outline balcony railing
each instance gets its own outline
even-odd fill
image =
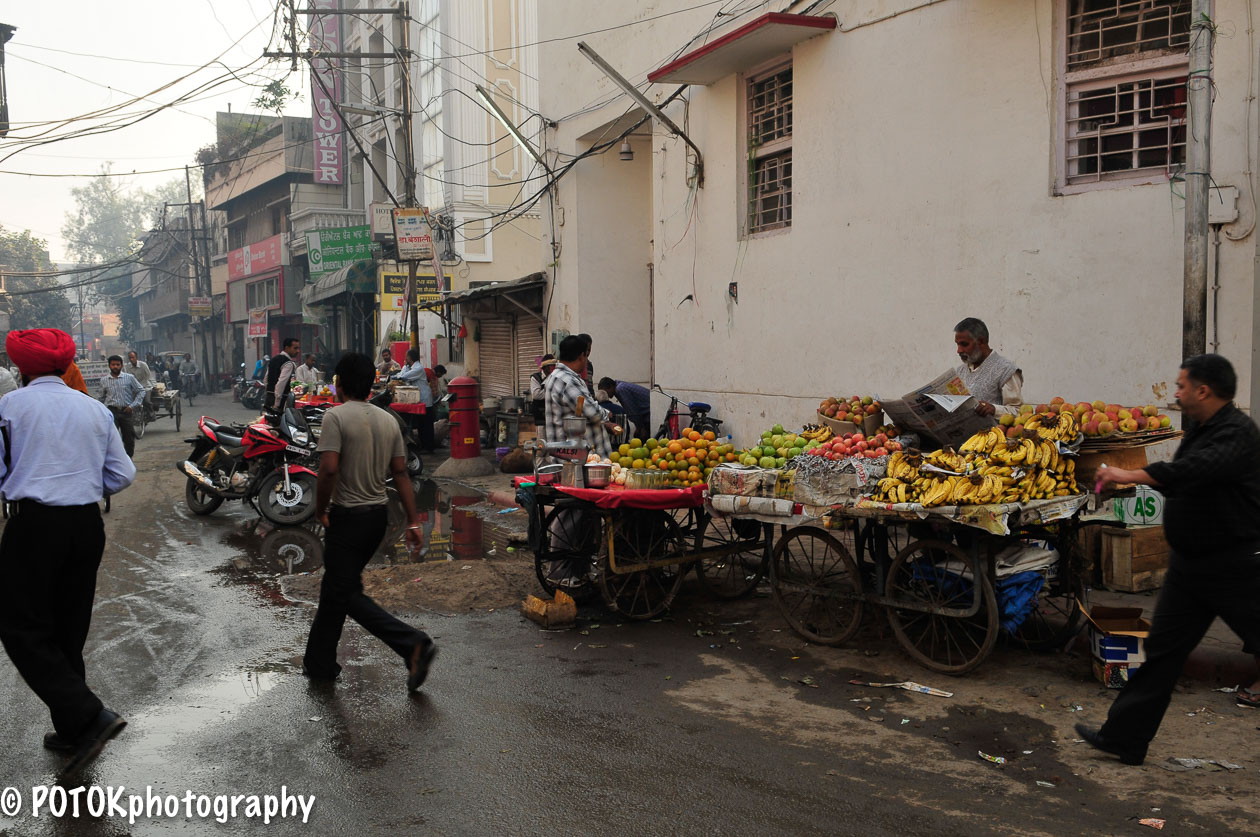
[[[289,249],[292,255],[304,254],[306,250],[306,233],[313,231],[363,225],[367,224],[367,212],[363,209],[352,209],[329,207],[308,207],[293,212],[289,217],[290,228]]]

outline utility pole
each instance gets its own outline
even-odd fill
[[[1183,360],[1206,351],[1206,329],[1208,254],[1208,206],[1211,170],[1210,142],[1211,136],[1213,22],[1209,16],[1210,0],[1192,0],[1189,54],[1188,91],[1189,129],[1187,139],[1186,165],[1183,302]]]
[[[185,166],[186,192],[188,202],[186,206],[191,259],[195,283],[198,296],[207,296],[202,283],[201,264],[198,253],[195,230],[189,166]],[[210,377],[210,367],[206,333],[206,318],[199,318],[198,329],[201,339],[202,369],[206,370],[205,380],[207,384]]]
[[[206,291],[205,295],[211,299],[211,320],[213,320],[213,284],[212,271],[210,263],[210,235],[207,217],[205,198],[198,202],[203,236],[202,241],[202,266],[203,274],[206,278]],[[210,336],[210,341],[214,367],[214,373],[217,377],[223,371],[219,365],[219,350],[216,333],[212,330]]]
[[[412,89],[411,66],[408,58],[410,54],[410,19],[407,0],[399,0],[398,13],[401,24],[401,33],[398,56],[403,75],[402,94],[402,112],[400,116],[403,123],[405,140],[404,166],[405,186],[405,205],[412,208],[417,207],[416,182],[412,111]],[[414,259],[408,259],[407,299],[410,311],[411,331],[411,348],[419,351],[419,326],[416,282],[417,264]]]

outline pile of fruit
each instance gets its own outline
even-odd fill
[[[872,396],[854,396],[847,398],[841,398],[829,397],[821,402],[818,411],[821,415],[841,421],[850,421],[856,423],[860,423],[866,415],[874,415],[880,412],[882,406]]]
[[[901,443],[881,432],[868,437],[861,433],[848,433],[830,439],[805,452],[810,455],[823,457],[832,460],[851,458],[875,459],[902,450]]]
[[[821,444],[816,437],[823,435],[817,427],[800,434],[786,432],[781,424],[775,424],[772,428],[761,433],[760,444],[740,452],[735,461],[745,465],[767,468],[782,468],[791,460],[807,451],[815,449]],[[825,438],[831,437],[829,429]],[[806,436],[806,432],[814,435]]]
[[[712,431],[700,432],[688,429],[679,440],[632,439],[630,443],[621,445],[610,457],[613,467],[613,481],[625,485],[625,479],[617,479],[625,469],[653,469],[669,473],[668,485],[679,487],[688,487],[704,483],[713,467],[722,463],[738,461],[738,457],[732,444],[718,444]]]
[[[969,438],[961,447],[961,452],[946,448],[923,455],[915,451],[897,452],[890,456],[885,477],[879,480],[873,498],[882,502],[899,503],[918,503],[926,507],[946,505],[976,505],[994,503],[1022,503],[1035,499],[1073,495],[1080,492],[1074,477],[1075,460],[1060,453],[1057,440],[1048,436],[1035,441],[1028,436],[1009,440],[1000,428],[995,427]],[[1035,428],[1049,433],[1062,432],[1057,429]]]
[[[1031,408],[1014,417],[1006,414],[1000,417],[1000,427],[991,429],[997,432],[988,434],[1015,439],[1024,438],[1043,440],[1071,442],[1077,438],[1079,431],[1078,423],[1075,414],[1066,410],[1058,411],[1049,408],[1043,412],[1034,412]],[[968,444],[987,434],[978,434],[963,445]],[[1008,418],[1009,422],[1001,421]]]
[[[1030,405],[1024,405],[1019,416],[1000,416],[1001,423],[1009,427],[1016,427],[1026,422],[1030,415],[1052,413],[1059,414],[1070,413],[1074,418],[1081,432],[1088,437],[1105,437],[1118,433],[1122,434],[1167,429],[1171,427],[1171,420],[1167,415],[1163,415],[1155,405],[1127,408],[1101,401],[1071,403],[1057,396],[1048,404],[1038,405],[1035,409]]]

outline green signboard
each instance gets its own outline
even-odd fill
[[[310,275],[315,278],[353,264],[358,261],[371,258],[370,247],[370,227],[366,225],[318,230],[307,233],[307,252]]]

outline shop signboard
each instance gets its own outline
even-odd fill
[[[268,334],[268,318],[267,309],[264,308],[250,309],[249,316],[247,336],[250,338],[266,338]]]
[[[360,261],[371,258],[369,225],[355,226],[311,231],[306,234],[308,263],[310,274],[313,278],[332,272]]]
[[[371,238],[375,243],[393,239],[394,235],[393,218],[393,205],[385,202],[372,202],[370,206],[370,216]]]
[[[382,271],[381,302],[383,310],[404,310],[406,306],[406,290],[408,277],[407,272]],[[416,279],[417,302],[437,301],[440,297],[436,277],[431,273],[424,274],[418,273]]]
[[[284,245],[284,234],[277,234],[262,241],[228,252],[228,266],[229,280],[242,279],[275,268],[281,267],[286,261],[286,249]]]
[[[340,59],[323,57],[323,54],[335,54],[341,52],[340,15],[308,15],[309,35],[312,49],[310,87],[311,91],[314,164],[314,180],[315,184],[338,185],[343,184],[344,125],[334,103],[341,100]],[[313,10],[340,8],[340,0],[311,0],[308,4]]]
[[[188,303],[188,312],[191,317],[210,317],[212,314],[212,301],[211,297],[190,297]]]
[[[393,213],[393,221],[399,261],[432,261],[434,254],[433,232],[429,224],[426,211],[421,208],[394,208]]]

